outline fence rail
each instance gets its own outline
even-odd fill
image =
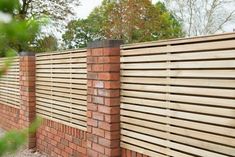
[[[38,54],[36,57],[36,104],[37,102],[36,108],[37,114],[48,119],[51,119],[86,131],[86,101],[87,91],[86,82],[87,84],[86,75],[87,72],[86,67],[86,50],[77,50],[75,51],[70,51],[59,53],[54,53]]]
[[[191,39],[195,43],[191,43],[186,40],[181,42],[177,41],[157,43],[153,44],[135,45],[124,46],[121,52],[121,96],[121,133],[122,147],[136,151],[151,156],[208,156],[235,156],[235,55],[235,34],[227,36],[229,38],[216,37],[210,37],[206,40]]]
[[[0,104],[8,105],[13,107],[18,108],[20,107],[20,94],[19,71],[19,57],[15,57],[12,62],[11,65],[6,74],[3,75],[0,79]],[[6,59],[7,58],[0,58],[0,67],[3,67],[5,63]]]

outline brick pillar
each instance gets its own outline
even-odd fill
[[[23,52],[21,53],[20,54],[20,79],[19,77],[20,83],[20,96],[21,100],[20,115],[20,127],[23,128],[28,128],[35,118],[36,114],[35,92],[35,54],[33,53],[29,53]],[[29,135],[27,146],[30,149],[35,148],[36,144],[36,136],[34,135]]]
[[[88,121],[87,119],[88,131],[88,142],[87,140],[88,157],[121,157],[120,140],[120,46],[123,41],[117,40],[104,40],[102,41],[97,41],[93,42],[88,45],[88,56],[87,60],[88,78],[88,109],[87,113]]]

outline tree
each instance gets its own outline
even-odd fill
[[[43,16],[46,16],[50,18],[58,28],[58,24],[60,25],[67,21],[75,15],[76,7],[80,4],[79,0],[50,0],[44,1],[46,0],[21,0],[22,4],[20,8],[19,16],[23,18],[23,19],[32,17],[39,18]]]
[[[47,49],[49,48],[53,48],[55,47],[42,47],[46,45],[44,44],[38,43],[36,42],[41,42],[43,40],[47,40],[53,36],[53,39],[59,40],[55,37],[60,37],[60,34],[62,34],[64,30],[67,23],[75,17],[76,11],[77,6],[80,4],[79,0],[46,0],[48,1],[42,0],[20,0],[21,4],[19,8],[19,12],[15,13],[15,16],[19,18],[20,19],[28,19],[32,18],[36,19],[45,17],[50,20],[47,21],[47,26],[43,26],[41,30],[47,30],[45,31],[41,31],[40,35],[38,34],[35,38],[35,39],[31,41],[31,45],[36,45],[41,47],[36,48],[38,49],[27,48],[28,51],[33,51],[37,52],[39,51],[41,52],[45,50],[52,51],[55,49]],[[58,48],[58,44],[57,46],[56,48]]]
[[[29,43],[34,40],[37,36],[40,29],[41,25],[42,24],[40,20],[35,20],[32,18],[23,20],[14,15],[19,13],[20,11],[20,4],[18,0],[12,0],[9,4],[7,0],[1,0],[0,7],[0,9],[2,9],[1,15],[2,19],[2,21],[0,21],[0,56],[6,56],[10,52],[18,52],[26,50],[29,46]]]
[[[138,1],[138,3],[133,0],[104,0],[101,5],[93,10],[87,19],[74,21],[67,26],[67,31],[63,36],[63,40],[71,47],[79,47],[84,46],[88,42],[97,39],[109,38],[118,39],[123,39],[127,43],[149,41],[179,37],[181,37],[183,34],[180,23],[176,20],[174,16],[168,11],[163,3],[159,2],[154,5],[148,0],[144,0]],[[89,34],[89,38],[84,36],[85,33]]]
[[[68,23],[67,28],[68,29],[65,34],[62,35],[64,41],[65,47],[66,48],[70,49],[78,47],[86,47],[87,43],[91,41],[96,39],[100,39],[101,37],[100,38],[101,32],[100,34],[98,24],[96,25],[93,24],[94,21],[90,18],[86,19],[84,19],[74,20]]]
[[[47,36],[43,37],[45,38],[40,39],[36,39],[35,44],[28,50],[36,53],[45,52],[52,51],[56,51],[58,48],[58,42],[56,38],[57,37],[52,36],[54,35],[51,35]]]
[[[173,12],[174,16],[182,23],[187,36],[207,35],[212,34],[219,32],[224,32],[224,27],[231,22],[234,22],[235,18],[235,1],[233,0],[165,0],[165,3],[169,9]]]

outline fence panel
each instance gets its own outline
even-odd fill
[[[216,38],[205,40],[198,40],[192,43],[182,42],[173,42],[153,44],[135,46],[123,47],[121,54],[121,133],[121,144],[123,148],[134,150],[140,153],[155,157],[174,156],[186,157],[191,156],[203,156],[214,157],[235,156],[235,34],[226,38]]]
[[[0,104],[7,105],[17,108],[21,107],[20,106],[20,92],[19,73],[19,57],[15,57],[11,63],[11,65],[6,74],[3,75],[0,79]],[[6,59],[7,58],[0,58],[0,66],[1,68],[4,66]]]
[[[87,81],[86,74],[87,73],[86,66],[86,50],[77,50],[75,51],[70,51],[58,53],[54,53],[38,54],[36,57],[36,107],[37,114],[45,118],[49,119],[71,126],[84,130],[86,130],[86,103],[87,89],[86,85]]]

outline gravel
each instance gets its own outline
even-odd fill
[[[10,155],[6,155],[5,157],[47,157],[45,155],[41,155],[41,154],[37,152],[33,152],[32,150],[25,149],[21,149],[14,154]],[[5,133],[3,129],[0,128],[0,136],[1,138],[4,134]]]

